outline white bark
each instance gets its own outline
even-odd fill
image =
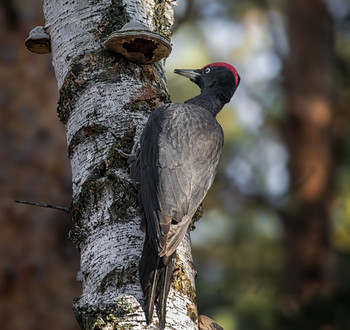
[[[171,26],[173,14],[170,1],[146,0],[43,0],[46,27],[51,39],[53,63],[60,92],[59,115],[67,130],[67,141],[72,170],[73,191],[72,215],[75,228],[71,236],[81,251],[81,268],[77,279],[83,283],[83,293],[74,303],[74,310],[82,329],[104,329],[129,326],[133,329],[145,329],[145,317],[142,308],[143,298],[138,277],[138,264],[141,253],[144,235],[139,229],[140,220],[137,208],[136,191],[130,183],[126,161],[115,150],[116,146],[128,153],[137,141],[151,109],[167,100],[167,94],[163,64],[159,62],[150,66],[143,66],[130,62],[118,55],[111,54],[104,49],[104,42],[109,33],[125,24],[128,20],[135,20],[148,26],[153,30],[167,34]],[[195,299],[194,276],[189,235],[178,249],[181,267],[177,271],[174,284],[169,296],[167,308],[167,329],[198,329]],[[156,314],[150,329],[156,328]]]

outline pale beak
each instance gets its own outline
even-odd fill
[[[197,70],[179,69],[175,69],[174,72],[175,73],[183,76],[188,78],[192,81],[195,82],[197,78],[201,75],[202,71],[201,70]]]

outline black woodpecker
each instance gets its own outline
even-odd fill
[[[187,231],[192,218],[213,182],[221,154],[224,140],[222,128],[216,120],[216,116],[225,104],[229,102],[240,82],[240,78],[235,68],[227,63],[213,63],[197,70],[174,70],[177,74],[187,77],[201,88],[201,93],[183,104],[177,103],[166,104],[155,109],[150,116],[141,136],[139,153],[129,159],[131,177],[139,186],[139,201],[142,213],[143,225],[146,234],[139,269],[139,275],[145,301],[145,309],[147,324],[151,323],[154,307],[156,303],[161,329],[165,328],[166,303],[173,275],[176,250]]]

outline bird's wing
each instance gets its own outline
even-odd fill
[[[169,104],[155,110],[147,124],[141,137],[140,168],[140,185],[142,202],[145,214],[149,236],[160,256],[166,255],[171,256],[186,233],[189,222],[208,191],[214,179],[223,144],[223,134],[220,126],[212,115],[202,108],[189,104]]]

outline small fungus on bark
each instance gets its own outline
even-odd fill
[[[34,53],[41,54],[49,53],[51,52],[51,48],[50,37],[43,26],[36,26],[35,28],[30,31],[29,36],[26,40],[25,42],[25,46],[26,46],[28,50]]]

